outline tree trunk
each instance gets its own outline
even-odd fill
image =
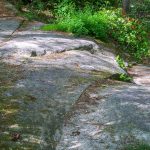
[[[122,14],[125,15],[129,12],[130,6],[130,0],[123,0],[122,5]]]

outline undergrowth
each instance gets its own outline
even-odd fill
[[[128,52],[132,58],[136,59],[137,61],[141,61],[143,57],[147,57],[150,56],[149,46],[148,35],[146,31],[141,22],[135,19],[127,17],[123,17],[121,14],[121,10],[119,9],[108,9],[110,10],[102,9],[99,11],[95,12],[91,7],[87,6],[83,9],[78,9],[76,8],[74,3],[68,3],[62,2],[57,7],[55,11],[57,18],[57,19],[54,24],[50,24],[46,25],[41,28],[43,30],[51,30],[60,31],[71,32],[78,36],[92,36],[96,38],[106,42],[112,40],[116,42],[124,52]]]

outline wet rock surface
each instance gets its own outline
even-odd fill
[[[127,142],[133,142],[138,139],[149,143],[150,140],[149,125],[150,120],[149,115],[150,93],[149,84],[138,85],[105,80],[111,75],[125,72],[118,65],[115,59],[115,55],[109,49],[95,43],[95,42],[85,39],[81,39],[60,33],[50,32],[46,32],[35,30],[43,24],[35,22],[25,26],[22,19],[14,17],[8,18],[10,14],[3,10],[8,9],[1,2],[0,4],[4,13],[0,19],[0,110],[0,149],[36,149],[48,150],[61,149],[81,149],[86,150],[114,149],[121,148]],[[133,68],[132,74],[137,71]],[[146,71],[146,76],[150,74]]]

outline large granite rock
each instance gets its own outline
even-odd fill
[[[54,150],[62,134],[61,130],[64,120],[65,114],[71,109],[75,102],[86,88],[97,79],[103,79],[108,77],[113,74],[125,72],[118,66],[114,55],[110,52],[105,52],[94,42],[89,40],[74,38],[74,37],[56,33],[49,32],[35,31],[30,28],[15,30],[18,28],[19,22],[15,20],[1,20],[1,37],[3,41],[0,45],[0,55],[1,61],[0,68],[1,72],[0,75],[1,83],[0,96],[1,101],[0,104],[0,118],[2,122],[0,125],[1,136],[0,137],[0,149],[33,149]],[[17,139],[15,143],[14,141],[13,135],[20,135],[21,138]],[[1,62],[5,62],[10,65],[7,65]]]
[[[21,22],[21,20],[16,18],[17,19],[12,18],[14,19],[10,18],[0,18],[0,47],[1,47],[6,44],[3,43],[3,42],[9,39],[10,38],[11,38],[12,33],[18,28]]]
[[[112,74],[117,73],[122,73],[124,72],[118,65],[115,59],[115,56],[111,53],[103,54],[103,53],[97,44],[92,41],[91,41],[84,39],[78,39],[71,36],[63,36],[65,35],[50,32],[50,33],[39,31],[33,31],[29,30],[29,31],[19,31],[14,34],[11,40],[10,40],[0,47],[0,57],[5,59],[4,60],[4,61],[15,64],[25,64],[34,67],[46,66],[50,65],[57,66],[62,66],[74,69],[78,69],[90,71],[96,71],[108,73]]]
[[[0,56],[1,60],[0,65],[0,118],[0,149],[30,149],[34,150],[43,149],[41,150],[70,149],[88,150],[115,149],[123,146],[122,142],[134,142],[130,139],[138,140],[137,139],[149,142],[149,98],[150,86],[137,86],[132,84],[128,84],[109,82],[106,84],[100,82],[100,86],[92,83],[95,81],[98,85],[100,80],[105,80],[111,75],[118,73],[126,73],[118,65],[115,59],[115,55],[107,48],[92,41],[85,39],[75,38],[71,36],[53,32],[45,32],[36,30],[41,24],[31,25],[20,28],[22,20],[14,18],[8,18],[10,13],[6,13],[6,5],[0,4],[3,13],[6,18],[0,19]],[[19,138],[14,140],[16,135],[19,135]],[[102,86],[107,88],[101,88]],[[129,140],[125,140],[129,137]],[[60,143],[58,143],[61,137]]]
[[[134,147],[140,143],[150,144],[150,86],[138,86],[133,84],[115,83],[112,81],[106,82],[93,85],[88,88],[81,96],[74,106],[71,112],[66,115],[66,123],[64,124],[62,137],[59,144],[57,146],[56,150],[117,150],[121,150],[128,147],[130,145],[134,145]]]

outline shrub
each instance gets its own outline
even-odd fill
[[[124,51],[129,53],[133,57],[138,60],[142,60],[142,57],[148,56],[149,53],[148,36],[144,28],[140,22],[138,20],[126,17],[122,17],[120,9],[116,10],[109,10],[103,9],[97,12],[95,12],[88,6],[85,7],[82,11],[76,9],[74,3],[62,3],[59,7],[59,11],[56,11],[57,13],[58,18],[55,24],[47,25],[41,28],[44,30],[59,30],[64,31],[71,32],[77,35],[89,35],[95,37],[104,41],[108,41],[109,37],[110,37],[117,42]]]
[[[106,41],[108,37],[108,33],[107,35],[108,29],[107,19],[105,15],[99,15],[98,13],[94,13],[92,9],[88,6],[85,7],[82,11],[80,10],[77,11],[72,3],[71,4],[69,3],[67,7],[65,3],[65,6],[61,5],[61,7],[59,7],[59,9],[57,13],[57,19],[56,24],[52,24],[48,25],[42,27],[43,30],[59,30],[64,31],[71,32],[79,36],[82,35],[88,35],[93,36],[102,40]],[[62,27],[62,29],[59,28]]]
[[[119,13],[120,12],[116,12],[108,10],[107,12],[107,16],[110,16],[109,21],[111,34],[112,38],[116,40],[120,45],[122,49],[129,53],[135,58],[138,60],[141,60],[143,56],[144,57],[148,55],[149,55],[149,46],[148,35],[141,22],[140,22],[136,19],[125,17],[127,18],[122,17]],[[106,11],[102,13],[105,13],[106,15]]]

